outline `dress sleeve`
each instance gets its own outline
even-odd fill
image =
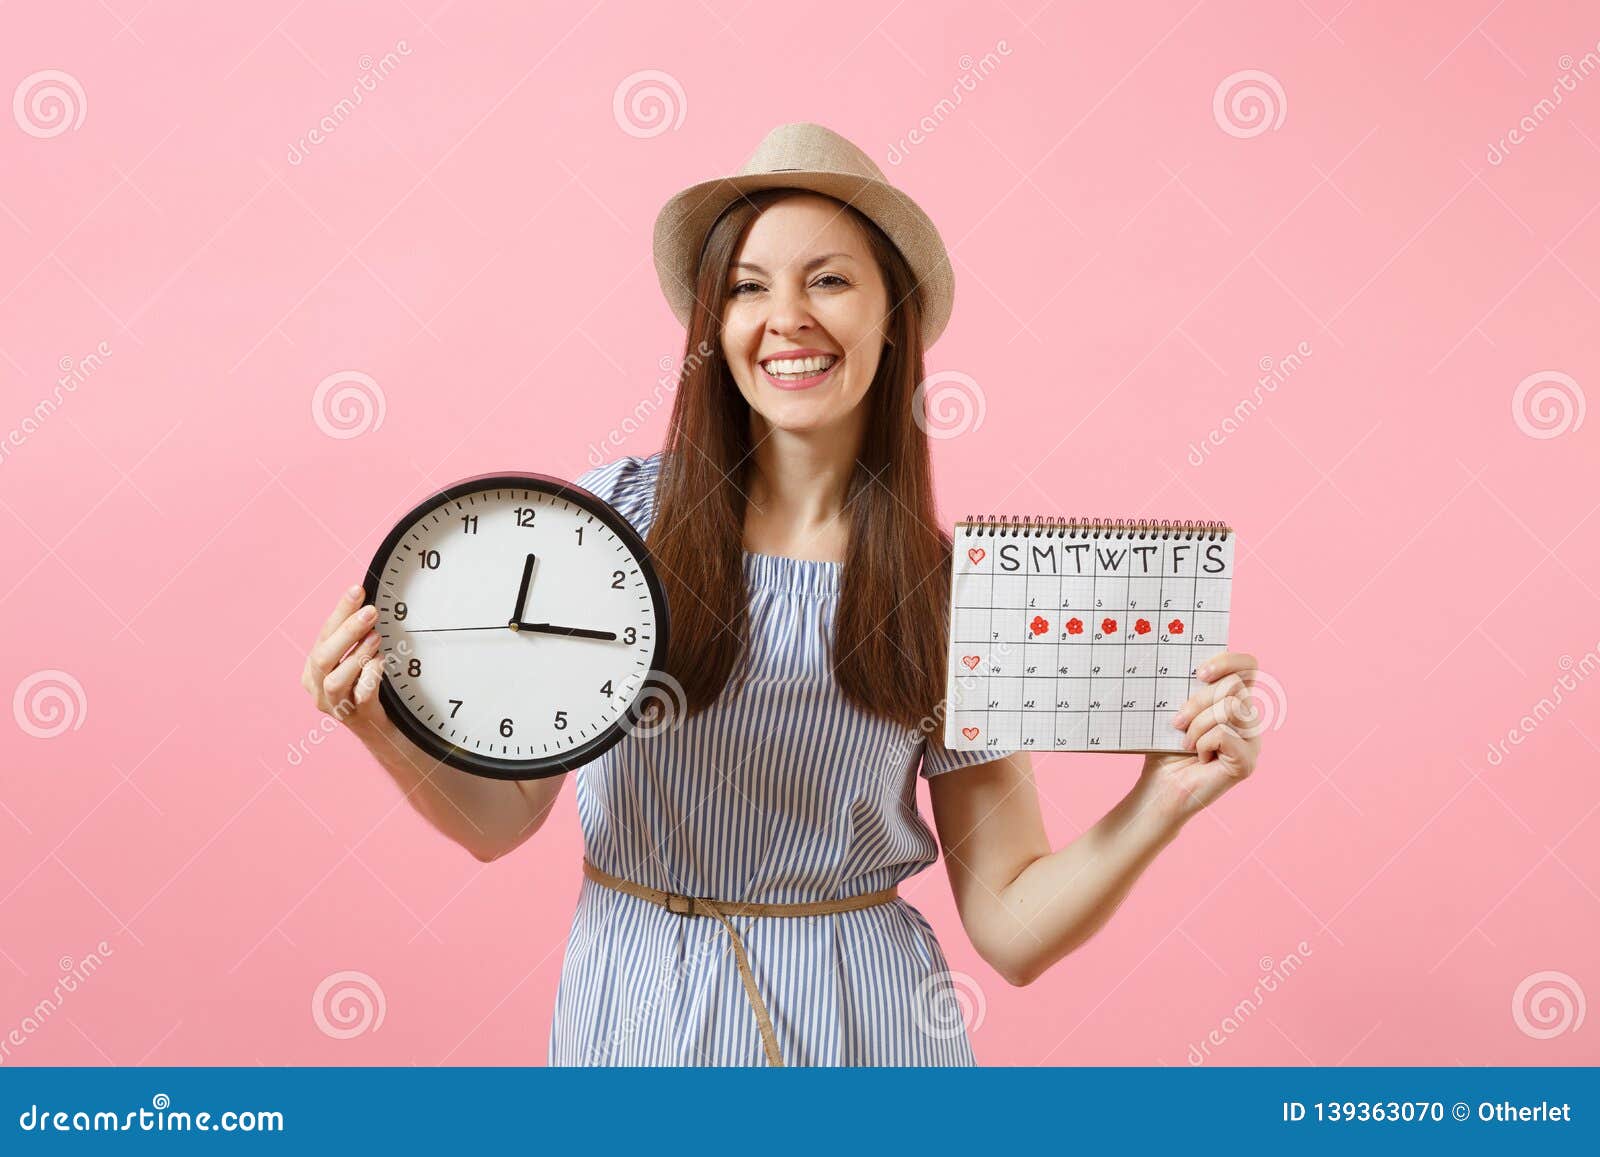
[[[598,496],[616,509],[642,537],[646,536],[653,512],[655,484],[659,473],[660,460],[658,454],[645,457],[624,455],[591,468],[573,479],[574,484]]]
[[[923,740],[923,752],[919,774],[925,779],[961,768],[993,761],[1012,753],[1008,750],[991,748],[968,751],[951,751],[944,746],[941,733],[927,734]]]

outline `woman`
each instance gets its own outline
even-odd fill
[[[646,539],[668,595],[674,621],[667,673],[682,688],[684,709],[665,728],[632,733],[576,775],[587,861],[560,980],[549,1046],[551,1064],[973,1064],[966,1028],[949,1017],[950,973],[931,927],[894,887],[931,864],[941,844],[958,912],[977,951],[1009,983],[1024,986],[1095,933],[1186,820],[1252,771],[1260,746],[1248,723],[1254,658],[1225,652],[1200,670],[1207,687],[1173,717],[1192,754],[1147,756],[1135,786],[1099,823],[1057,851],[1048,847],[1028,753],[950,752],[941,745],[951,544],[934,511],[927,437],[911,414],[925,349],[943,330],[954,294],[949,261],[933,223],[851,143],[815,124],[774,129],[739,175],[694,186],[669,201],[656,222],[656,256],[662,287],[688,332],[687,356],[664,449],[605,462],[575,480],[613,504]],[[429,822],[487,862],[510,851],[540,829],[566,777],[511,783],[473,777],[425,759],[388,723],[375,694],[383,668],[358,587],[335,607],[307,661],[305,687],[358,733]],[[917,774],[929,777],[938,845],[915,807]]]

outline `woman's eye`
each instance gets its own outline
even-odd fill
[[[758,283],[747,281],[736,284],[730,291],[730,295],[739,296],[747,288],[757,289],[760,288]]]
[[[847,280],[836,274],[828,274],[818,279],[816,284],[820,286],[827,282],[831,281],[834,285],[845,286],[849,284]]]

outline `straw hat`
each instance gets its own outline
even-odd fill
[[[847,203],[878,225],[900,250],[911,269],[922,298],[923,346],[930,346],[945,328],[953,308],[953,271],[939,232],[927,214],[906,194],[888,182],[879,168],[859,147],[825,127],[811,122],[777,126],[764,138],[737,174],[694,184],[671,198],[660,211],[654,225],[654,257],[660,285],[675,315],[685,326],[689,325],[700,253],[707,233],[720,214],[745,193],[776,187],[794,187],[821,193]]]

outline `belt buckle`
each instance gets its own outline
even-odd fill
[[[668,911],[685,917],[694,915],[694,898],[686,895],[667,893],[665,905]]]

